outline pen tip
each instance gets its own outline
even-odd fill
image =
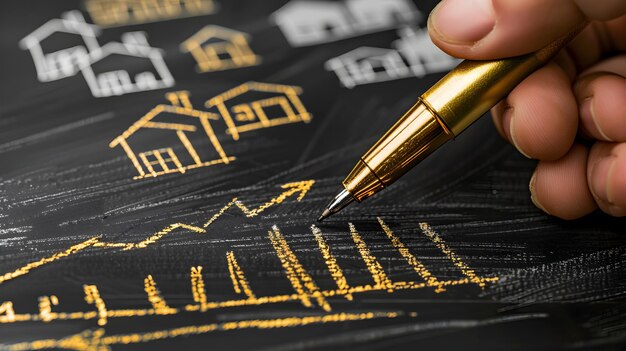
[[[318,219],[318,222],[322,222],[325,219],[331,215],[331,212],[327,209],[326,208]]]
[[[330,203],[324,210],[318,220],[320,222],[332,215],[336,213],[354,201],[354,199],[350,193],[347,190],[343,189]]]

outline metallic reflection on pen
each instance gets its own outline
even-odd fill
[[[525,78],[548,62],[588,24],[584,23],[561,39],[534,53],[521,56],[489,61],[464,61],[423,94],[414,106],[399,119],[394,125],[357,163],[342,183],[344,188],[327,207],[319,219],[320,221],[344,208],[354,200],[360,202],[391,184],[447,141],[454,138],[473,123],[507,95]]]

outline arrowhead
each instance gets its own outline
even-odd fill
[[[297,196],[297,201],[301,201],[307,193],[311,188],[315,182],[315,180],[306,180],[304,181],[289,183],[280,186],[284,189],[290,189],[285,193],[288,193],[288,196],[296,193],[300,193],[298,197]]]

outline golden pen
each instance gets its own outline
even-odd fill
[[[588,24],[584,23],[563,37],[537,52],[521,56],[489,61],[477,61],[465,60],[422,95],[414,106],[407,112],[360,159],[342,183],[344,188],[330,203],[319,218],[319,222],[355,201],[360,202],[393,183],[423,159],[447,141],[457,136],[502,99],[525,78],[548,62],[572,39]]]

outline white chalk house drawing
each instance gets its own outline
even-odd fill
[[[271,16],[272,21],[278,26],[290,44],[295,47],[314,45],[339,40],[364,34],[396,28],[403,25],[412,24],[417,24],[423,17],[411,0],[345,0],[341,2],[310,0],[293,0],[274,12]]]
[[[90,53],[89,60],[81,65],[80,69],[94,97],[105,97],[172,87],[175,81],[164,60],[161,50],[150,46],[144,32],[129,32],[122,34],[122,42],[110,42]]]
[[[344,87],[353,88],[359,85],[375,83],[413,77],[422,77],[428,74],[448,71],[457,65],[461,61],[446,54],[433,44],[426,29],[414,29],[410,27],[398,29],[399,39],[392,43],[393,49],[366,47],[361,47],[329,60],[325,64],[326,69],[335,73]]]
[[[88,53],[100,47],[96,38],[101,29],[94,25],[86,23],[80,11],[70,11],[65,13],[58,19],[51,19],[21,40],[18,45],[24,50],[30,51],[36,69],[38,81],[47,82],[73,76],[78,72],[80,64],[88,59]],[[76,45],[46,53],[46,42],[56,36],[65,36],[67,40],[76,43]],[[76,38],[68,38],[72,36]]]
[[[180,51],[191,53],[197,64],[196,68],[200,72],[209,72],[254,66],[260,64],[261,58],[254,53],[250,46],[250,36],[246,33],[216,25],[207,25],[182,43],[180,46]]]
[[[184,173],[188,170],[197,168],[230,163],[236,159],[226,154],[211,125],[211,121],[221,119],[217,114],[198,110],[193,107],[187,91],[178,91],[165,94],[170,104],[160,104],[152,109],[122,133],[110,142],[109,148],[121,147],[138,173],[133,179],[140,179],[159,176],[172,173]]]
[[[142,91],[166,88],[173,86],[175,82],[164,60],[161,50],[151,47],[148,43],[144,32],[130,32],[122,34],[122,42],[111,42],[101,47],[97,40],[100,30],[97,26],[86,23],[80,11],[75,10],[64,13],[61,18],[50,20],[22,39],[19,44],[22,49],[30,51],[35,65],[38,81],[48,82],[73,76],[79,72],[83,74],[93,97],[107,97]],[[63,35],[64,48],[49,50],[50,46],[44,44],[55,36]]]
[[[335,72],[343,85],[348,88],[352,88],[358,85],[373,83],[404,78],[410,77],[412,75],[410,70],[407,65],[403,60],[398,51],[391,49],[368,47],[360,47],[326,62],[325,66],[327,70],[331,70]]]

